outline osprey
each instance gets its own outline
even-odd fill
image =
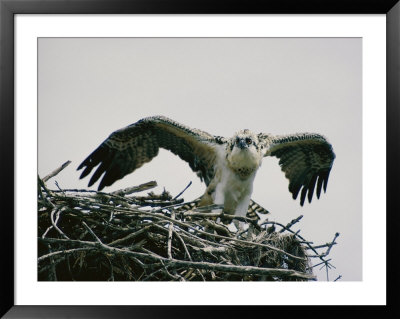
[[[201,198],[199,206],[215,204],[224,206],[224,213],[245,216],[250,203],[254,179],[264,156],[274,156],[279,158],[279,164],[289,181],[289,190],[292,194],[293,199],[297,199],[300,192],[300,205],[303,206],[306,198],[311,202],[316,185],[316,197],[320,197],[322,187],[325,192],[330,172],[335,156],[330,143],[321,135],[308,133],[276,136],[263,133],[256,134],[246,129],[238,132],[231,138],[215,136],[200,130],[188,127],[163,116],[155,116],[142,119],[135,123],[114,132],[94,151],[79,165],[78,170],[84,168],[80,178],[87,176],[98,165],[87,186],[93,185],[103,175],[97,190],[102,190],[105,186],[109,186],[149,161],[157,155],[160,147],[168,150],[175,154],[188,163],[191,168],[207,186],[205,193]]]

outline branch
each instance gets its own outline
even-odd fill
[[[173,222],[170,222],[169,226],[168,235],[167,252],[168,258],[171,259],[172,259],[172,245],[173,227],[174,226]],[[175,220],[175,212],[172,212],[171,219]]]
[[[202,269],[218,271],[231,272],[242,274],[255,275],[283,276],[292,278],[309,279],[315,279],[315,276],[298,272],[293,270],[283,269],[265,268],[250,266],[241,266],[217,264],[206,262],[196,262],[165,258],[154,254],[147,254],[111,247],[105,244],[101,243],[86,242],[85,244],[100,250],[105,250],[110,253],[144,258],[162,262],[168,267],[178,268],[181,267],[190,267],[198,269]],[[40,239],[45,241],[49,239]]]
[[[172,199],[175,200],[178,198],[191,186],[192,182],[191,180],[190,183],[177,195]]]
[[[136,192],[140,192],[151,189],[157,186],[157,182],[155,181],[151,181],[146,183],[138,185],[139,186],[130,187],[123,189],[118,190],[111,193],[111,194],[116,195],[122,196],[124,195],[128,195]]]
[[[46,182],[51,178],[55,176],[64,169],[72,162],[68,160],[68,161],[63,164],[58,168],[46,176],[42,179],[44,183],[45,182]]]

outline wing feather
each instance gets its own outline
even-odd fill
[[[110,186],[117,180],[122,178],[153,159],[158,153],[160,147],[170,151],[188,163],[192,170],[196,172],[200,177],[208,185],[214,175],[214,164],[216,156],[215,145],[226,143],[223,138],[214,136],[199,130],[189,128],[172,120],[162,116],[156,116],[143,119],[133,124],[114,132],[94,151],[79,165],[78,170],[84,168],[80,178],[84,178],[98,165],[89,182],[90,187],[102,176],[98,189],[101,190],[106,186]]]
[[[289,190],[292,194],[293,199],[296,199],[300,192],[300,205],[303,206],[306,198],[311,203],[316,185],[316,195],[319,199],[322,187],[325,193],[329,176],[335,157],[331,144],[322,135],[305,133],[303,134],[297,134],[282,136],[274,136],[263,134],[258,135],[263,139],[263,142],[266,146],[265,156],[276,156],[279,160],[279,164],[286,177],[289,179]]]

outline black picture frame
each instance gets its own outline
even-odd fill
[[[399,208],[397,181],[399,177],[398,164],[400,160],[398,136],[400,136],[400,66],[399,62],[400,34],[400,3],[396,0],[284,0],[262,1],[227,1],[207,0],[201,1],[159,0],[5,0],[0,0],[0,30],[1,38],[0,61],[1,65],[0,86],[0,136],[1,226],[0,236],[1,247],[1,270],[0,274],[1,303],[0,314],[6,318],[126,318],[134,317],[145,318],[173,316],[179,317],[188,316],[192,317],[227,316],[229,311],[239,316],[258,315],[282,315],[282,307],[255,307],[251,309],[247,307],[153,306],[14,306],[14,176],[14,15],[19,14],[125,14],[133,13],[138,14],[150,13],[155,14],[318,14],[386,14],[387,28],[387,119],[386,145],[387,149],[387,201],[386,205],[387,229],[387,278],[381,278],[387,282],[387,305],[374,307],[350,307],[345,306],[329,307],[329,315],[352,316],[366,314],[383,317],[399,313],[397,304],[399,277],[395,272],[396,245],[400,242],[394,232],[397,226]],[[285,307],[284,316],[304,314],[318,315],[319,310],[326,313],[327,308],[313,307]],[[377,212],[377,218],[383,212]]]

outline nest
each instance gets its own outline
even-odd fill
[[[222,213],[209,213],[215,206],[197,208],[198,201],[185,203],[177,196],[173,198],[167,191],[157,194],[150,192],[145,196],[134,196],[138,192],[142,192],[157,186],[155,181],[110,193],[73,189],[62,189],[50,190],[45,183],[70,163],[66,162],[62,167],[43,179],[38,178],[38,280],[43,281],[222,281],[304,281],[315,280],[310,262],[311,258],[320,258],[324,266],[330,267],[329,260],[324,259],[328,253],[319,254],[316,249],[328,247],[327,253],[336,242],[315,246],[290,229],[302,216],[285,225],[267,220],[262,222],[255,218],[227,216]],[[234,221],[240,230],[232,231],[225,223]]]

